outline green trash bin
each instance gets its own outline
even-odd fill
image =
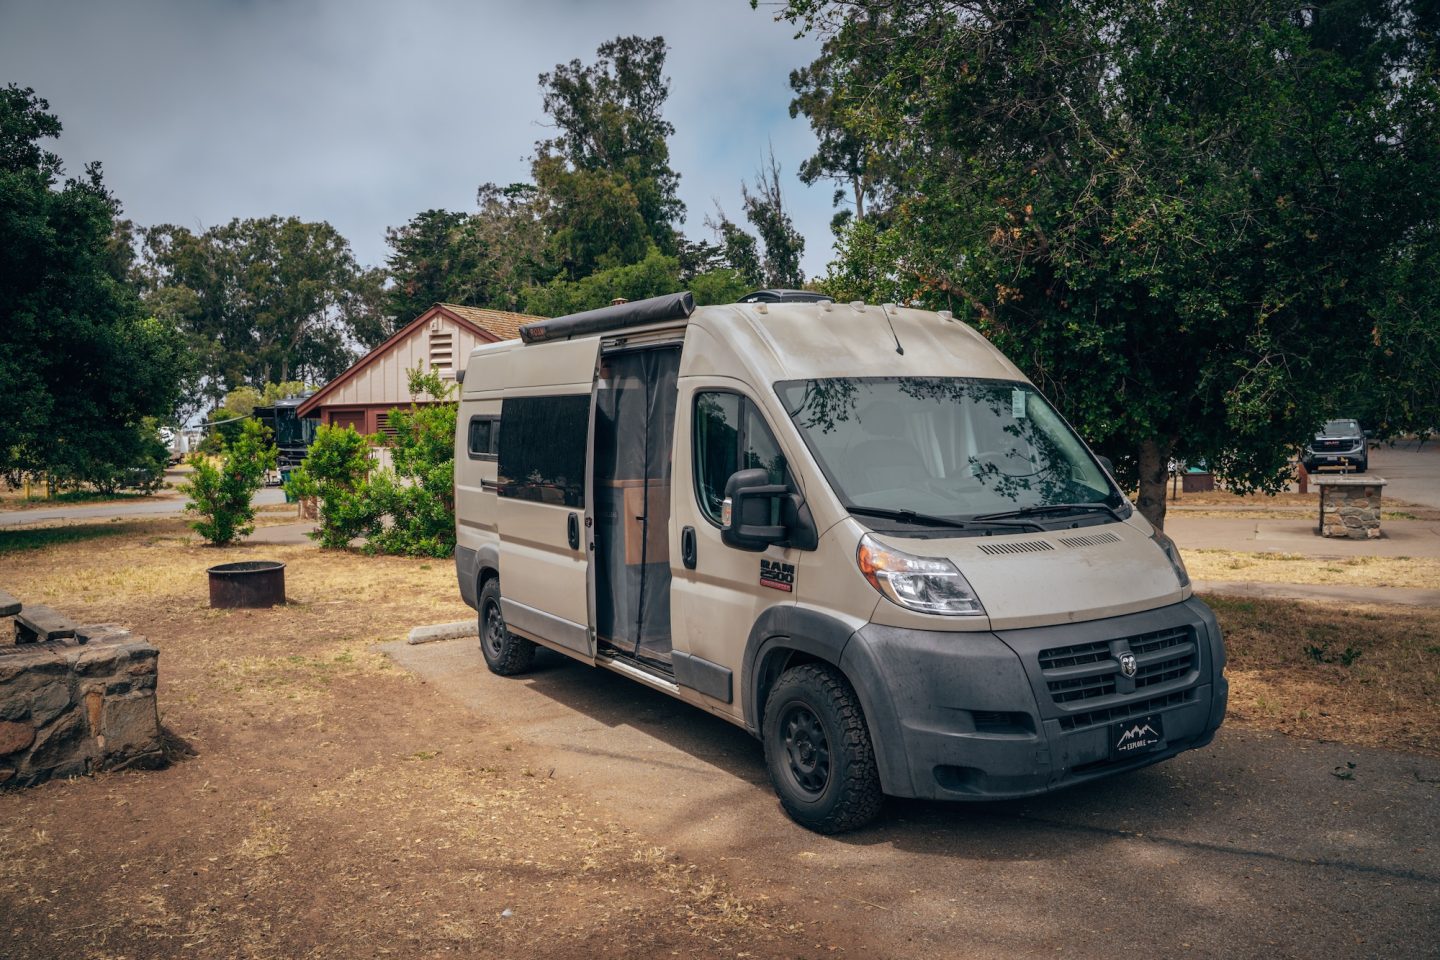
[[[280,469],[282,491],[284,491],[284,500],[286,504],[296,502],[296,498],[291,493],[288,488],[291,474],[291,469]]]

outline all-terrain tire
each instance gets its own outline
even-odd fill
[[[526,672],[532,667],[536,652],[536,644],[509,632],[505,625],[500,605],[500,585],[498,577],[491,577],[482,588],[479,597],[479,645],[488,668],[497,675],[512,676]]]
[[[875,820],[884,802],[873,746],[856,692],[844,675],[829,665],[809,662],[786,671],[772,687],[765,706],[762,737],[771,781],[787,814],[799,824],[819,833],[830,834],[856,829]]]

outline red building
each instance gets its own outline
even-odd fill
[[[386,418],[390,409],[411,403],[406,372],[420,366],[437,370],[443,378],[454,381],[456,366],[465,364],[471,350],[479,344],[517,338],[519,326],[542,318],[522,314],[442,303],[431,307],[305,401],[298,409],[298,416],[319,418],[322,423],[354,426],[359,433],[388,433]]]

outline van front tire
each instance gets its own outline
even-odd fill
[[[810,663],[787,670],[776,682],[767,699],[763,721],[765,757],[771,780],[785,810],[797,823],[819,833],[830,834],[855,829],[872,822],[880,813],[883,797],[873,747],[857,695],[845,676],[826,664]]]
[[[491,577],[482,587],[479,597],[479,641],[482,654],[489,669],[497,675],[506,676],[518,675],[529,670],[533,664],[537,646],[532,642],[511,634],[506,627],[500,605],[500,586],[498,577]]]

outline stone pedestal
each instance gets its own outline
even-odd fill
[[[146,641],[114,626],[80,627],[79,634],[86,642],[71,639],[0,647],[0,788],[30,786],[55,777],[71,777],[109,769],[162,763],[163,756],[156,700],[158,651]]]
[[[1381,537],[1381,506],[1382,488],[1388,483],[1383,478],[1352,476],[1312,476],[1310,481],[1320,488],[1320,523],[1317,533],[1322,536],[1355,539],[1373,539]]]

